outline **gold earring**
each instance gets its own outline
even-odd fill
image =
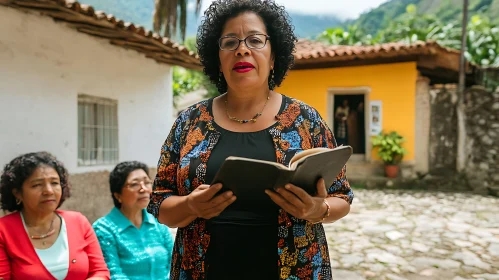
[[[20,205],[22,201],[20,199],[16,198],[16,205]]]
[[[271,80],[274,80],[274,71],[272,68],[272,72],[271,70],[272,74],[271,75]]]

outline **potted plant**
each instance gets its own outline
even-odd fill
[[[406,140],[396,132],[391,132],[387,134],[381,133],[372,140],[373,148],[377,148],[378,155],[384,163],[384,167],[386,176],[390,178],[396,178],[399,172],[399,164],[404,156],[407,152],[405,148],[402,147],[402,143]]]

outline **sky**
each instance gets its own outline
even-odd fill
[[[389,0],[275,0],[275,2],[285,7],[287,11],[299,12],[309,14],[335,15],[342,19],[352,19],[357,18],[360,14],[378,6],[383,3]],[[202,0],[202,12],[211,4],[212,0]]]

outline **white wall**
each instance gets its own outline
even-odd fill
[[[81,93],[118,100],[119,136],[120,161],[129,160],[140,160],[154,168],[157,162],[161,146],[169,132],[173,120],[172,111],[171,67],[146,58],[137,52],[111,45],[108,41],[80,33],[64,24],[55,22],[51,18],[34,13],[26,13],[0,5],[0,164],[2,168],[9,161],[16,156],[23,153],[43,150],[51,152],[64,162],[69,171],[75,173],[100,170],[110,170],[111,166],[77,167],[77,156],[78,135],[77,128],[77,95]]]

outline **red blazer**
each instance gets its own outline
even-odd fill
[[[39,259],[24,227],[19,211],[0,218],[0,279],[9,280],[22,279],[46,279],[55,280]],[[100,246],[95,234],[88,220],[80,212],[66,211],[62,211],[58,210],[57,213],[63,217],[65,221],[67,229],[69,252],[69,267],[66,279],[75,280],[82,280],[91,277],[103,277],[106,279],[110,279],[110,273],[104,260]]]

